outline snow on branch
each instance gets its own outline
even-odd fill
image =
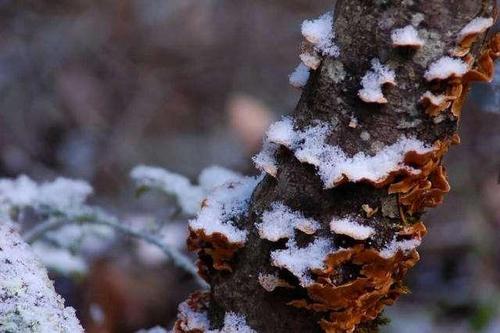
[[[75,315],[74,309],[70,307],[64,307],[64,301],[55,291],[52,283],[48,278],[47,273],[30,248],[20,237],[14,224],[4,217],[0,223],[0,281],[0,331],[5,332],[56,332],[73,333],[84,332]]]
[[[215,166],[207,168],[200,173],[199,180],[199,186],[193,185],[188,178],[161,168],[141,165],[136,167],[131,171],[130,175],[136,184],[143,189],[156,189],[173,196],[177,199],[180,206],[185,213],[191,215],[195,215],[200,209],[202,201],[208,193],[216,187],[221,185],[228,181],[240,179],[242,175],[221,167]]]
[[[207,235],[218,233],[225,235],[231,243],[244,243],[246,240],[247,231],[238,229],[234,224],[234,220],[242,215],[246,214],[251,195],[255,187],[262,178],[260,177],[245,177],[239,180],[226,183],[222,186],[216,188],[203,202],[203,206],[196,219],[190,220],[189,225],[193,231],[202,231]]]
[[[427,81],[438,80],[443,80],[447,79],[451,77],[462,77],[469,69],[468,65],[462,60],[457,58],[453,58],[448,56],[444,56],[439,59],[431,64],[425,73],[424,77]]]
[[[328,12],[316,19],[312,20],[305,20],[302,24],[301,31],[306,40],[313,44],[318,52],[323,55],[338,57],[339,55],[339,48],[334,44],[335,33],[333,29],[333,12]]]

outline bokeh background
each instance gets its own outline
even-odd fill
[[[301,93],[288,85],[288,75],[298,63],[300,24],[304,19],[318,16],[332,7],[332,0],[27,0],[0,0],[0,177],[14,177],[23,173],[37,180],[49,180],[59,175],[88,180],[95,188],[94,202],[137,224],[160,220],[172,226],[166,240],[179,248],[184,247],[186,217],[180,216],[172,199],[147,195],[136,200],[128,176],[131,167],[140,164],[157,165],[195,179],[202,168],[218,164],[244,173],[256,173],[249,158],[259,150],[262,135],[269,123],[292,110]],[[461,123],[462,145],[453,148],[446,160],[453,189],[442,206],[427,215],[428,234],[420,250],[422,259],[407,281],[413,292],[385,311],[392,322],[382,331],[403,333],[450,332],[500,332],[500,73],[498,69],[496,80],[492,85],[476,85],[466,105]],[[171,326],[177,306],[196,286],[189,278],[171,266],[153,249],[142,243],[120,238],[104,251],[93,255],[88,273],[69,277],[52,271],[58,290],[76,310],[88,332],[129,332],[156,325]]]

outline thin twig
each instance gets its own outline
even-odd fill
[[[123,234],[143,240],[158,247],[172,262],[175,266],[180,268],[193,276],[198,284],[204,288],[208,288],[208,284],[200,278],[195,267],[189,258],[173,247],[166,244],[161,240],[154,236],[132,228],[117,221],[117,219],[102,212],[97,212],[93,211],[89,213],[79,214],[74,216],[63,216],[56,218],[52,218],[38,225],[25,233],[23,236],[26,242],[31,244],[42,237],[46,233],[57,229],[65,225],[76,224],[90,224],[107,226]],[[58,212],[58,215],[62,214],[65,215],[64,212]]]

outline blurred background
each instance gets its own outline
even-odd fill
[[[0,0],[0,177],[14,177],[23,173],[37,180],[49,180],[59,175],[88,180],[95,188],[94,201],[134,224],[147,224],[159,219],[170,226],[164,240],[179,248],[184,248],[186,217],[179,214],[172,199],[148,195],[135,199],[127,175],[136,164],[156,165],[195,179],[201,169],[211,165],[219,165],[244,173],[256,173],[249,158],[259,150],[262,136],[269,123],[293,109],[300,93],[288,85],[288,75],[299,62],[300,23],[307,18],[316,17],[332,7],[332,0],[241,0],[32,0],[28,1]],[[461,123],[462,145],[453,148],[446,160],[453,189],[442,206],[427,215],[428,234],[420,250],[422,260],[410,274],[409,284],[413,292],[385,311],[392,323],[383,332],[424,333],[429,332],[500,332],[500,76],[499,65],[495,82],[490,85],[476,85],[466,105]],[[85,273],[67,274],[51,271],[57,289],[77,311],[88,333],[129,332],[157,325],[170,327],[175,317],[177,304],[196,288],[189,277],[169,265],[155,249],[137,241],[121,238],[104,250],[95,252]]]

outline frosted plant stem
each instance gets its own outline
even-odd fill
[[[123,234],[143,240],[158,247],[172,262],[175,266],[180,268],[193,276],[198,284],[207,290],[208,284],[200,278],[195,267],[189,258],[176,249],[166,244],[156,237],[130,227],[118,222],[115,218],[101,214],[93,214],[84,214],[68,217],[52,218],[38,225],[25,233],[23,237],[27,243],[31,244],[42,237],[46,233],[59,228],[65,225],[76,224],[84,224],[105,225]]]

